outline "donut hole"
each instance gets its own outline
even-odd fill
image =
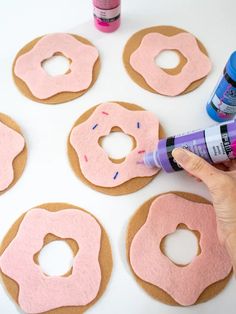
[[[52,234],[48,234],[44,240],[44,244],[40,251],[34,255],[34,262],[39,265],[43,273],[47,276],[59,276],[68,277],[72,272],[74,258],[77,253],[79,249],[77,243],[72,239],[62,239]]]
[[[179,266],[186,266],[192,262],[195,257],[201,253],[200,244],[199,246],[200,235],[198,231],[188,229],[187,225],[180,224],[174,232],[164,237],[161,242],[161,249],[162,253],[166,256],[175,264]]]
[[[125,133],[118,127],[114,127],[109,134],[109,135],[101,137],[98,142],[99,142],[99,144],[104,150],[107,154],[110,160],[115,163],[122,163],[125,159],[128,154],[136,147],[136,142],[134,138],[134,137]]]
[[[54,77],[55,76],[63,75],[67,74],[71,72],[70,68],[71,60],[69,59],[61,53],[59,52],[57,52],[51,57],[43,61],[41,64],[42,67],[47,74]]]
[[[176,75],[180,73],[183,67],[187,62],[187,60],[180,51],[176,50],[172,49],[174,50],[164,50],[159,53],[155,58],[155,61],[156,65],[163,69],[166,73],[174,75]]]

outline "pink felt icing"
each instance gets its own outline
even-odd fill
[[[70,137],[70,142],[78,156],[82,173],[89,181],[96,185],[106,187],[112,187],[117,186],[135,177],[151,176],[157,173],[158,169],[152,169],[145,166],[141,161],[145,152],[153,151],[157,145],[159,130],[159,122],[153,113],[145,111],[134,111],[128,110],[116,103],[103,103],[97,107],[91,116],[84,122],[72,129]],[[113,127],[120,127],[124,133],[128,134],[134,137],[136,141],[136,147],[133,151],[129,153],[124,162],[117,164],[113,163],[103,149],[98,143],[100,137],[108,135]]]
[[[19,291],[18,302],[23,311],[27,313],[40,313],[64,306],[81,306],[86,305],[96,297],[100,287],[101,277],[101,271],[98,258],[100,249],[101,229],[97,221],[90,215],[81,210],[69,209],[63,210],[56,212],[50,212],[44,209],[36,208],[29,211],[25,216],[20,226],[16,236],[3,253],[0,260],[1,271],[19,284]],[[49,232],[61,238],[70,238],[75,240],[78,244],[79,250],[74,259],[72,274],[68,277],[49,277],[43,274],[39,265],[33,262],[33,257],[42,247],[44,238]]]
[[[197,203],[186,200],[174,194],[168,194],[159,197],[152,202],[147,219],[145,223],[136,234],[132,242],[130,249],[130,261],[133,269],[137,276],[146,281],[161,288],[169,294],[180,304],[185,306],[194,304],[202,292],[210,285],[226,277],[230,272],[232,268],[231,261],[225,248],[219,242],[216,231],[216,220],[213,206],[211,205]],[[191,263],[184,267],[177,266],[167,257],[161,252],[160,247],[161,240],[167,235],[174,232],[180,223],[186,224],[188,228],[200,232],[200,242],[201,252]]]
[[[193,82],[206,76],[211,69],[211,63],[208,57],[200,51],[195,37],[189,33],[184,32],[173,36],[167,36],[157,33],[150,33],[144,36],[140,45],[137,50],[134,51],[130,58],[130,63],[134,70],[143,76],[147,84],[160,94],[171,96],[175,96],[181,93]],[[172,50],[174,49],[179,51],[186,57],[187,62],[179,74],[173,75],[168,74],[164,71],[155,63],[155,59],[160,52],[166,50]]]
[[[98,57],[98,52],[96,48],[90,45],[84,44],[69,34],[63,33],[49,34],[41,38],[30,51],[17,58],[14,70],[16,76],[17,76],[25,82],[34,96],[40,99],[45,99],[61,92],[76,92],[81,91],[89,87],[89,86],[92,81],[93,67]],[[57,52],[61,53],[66,57],[71,60],[70,73],[65,74],[63,75],[51,76],[43,69],[41,65],[43,61],[50,58]]]
[[[1,122],[0,123],[0,191],[4,190],[10,185],[14,178],[14,176],[13,161],[18,154],[23,150],[25,143],[23,136],[14,130],[7,126]]]

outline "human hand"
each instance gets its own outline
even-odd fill
[[[234,264],[234,269],[236,269],[236,160],[223,163],[215,167],[196,155],[185,149],[177,148],[172,153],[173,156],[177,163],[190,174],[199,179],[208,187],[216,213],[217,225],[217,229],[219,240],[226,246]]]

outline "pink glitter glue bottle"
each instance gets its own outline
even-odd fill
[[[120,4],[121,0],[93,0],[94,12],[94,22],[97,29],[103,32],[112,32],[119,28],[120,24],[120,10],[121,6]]]

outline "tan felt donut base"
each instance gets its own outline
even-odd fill
[[[96,80],[98,76],[100,68],[100,61],[99,57],[94,65],[93,70],[93,76],[92,81],[89,87],[86,89],[82,91],[76,92],[62,92],[55,95],[46,99],[40,99],[34,96],[24,81],[15,75],[14,71],[16,60],[22,55],[30,51],[35,45],[43,36],[37,38],[30,42],[21,49],[16,56],[14,61],[13,64],[12,70],[13,78],[15,82],[16,85],[23,94],[28,98],[34,101],[46,104],[51,104],[53,105],[67,102],[77,98],[81,96],[88,91],[88,89],[92,87]],[[82,37],[77,35],[71,34],[71,35],[81,42],[85,44],[93,46],[91,42],[86,39]]]
[[[103,294],[106,288],[109,281],[113,265],[111,248],[108,236],[106,232],[102,226],[96,218],[92,214],[88,212],[91,216],[95,218],[99,224],[102,230],[101,243],[101,247],[99,257],[99,262],[101,267],[102,275],[101,283],[99,291],[97,296],[92,302],[85,306],[81,306],[77,307],[73,306],[67,307],[63,307],[48,311],[44,312],[46,314],[80,314],[85,312],[89,308],[96,303]],[[0,250],[0,256],[15,237],[22,221],[25,215],[24,213],[12,226],[7,233],[4,238],[1,245]],[[13,280],[1,272],[0,272],[5,286],[8,292],[18,305],[18,299],[19,287],[17,283]],[[53,212],[59,211],[68,208],[72,208],[81,210],[86,211],[76,206],[70,204],[62,203],[46,203],[35,207],[43,208]],[[51,234],[48,234],[44,240],[44,245],[55,240],[66,240],[66,241],[72,249],[75,255],[79,249],[77,244],[74,240],[70,239],[62,239],[58,238]],[[68,276],[70,272],[65,275]]]
[[[130,249],[131,244],[134,237],[138,231],[146,221],[151,204],[158,196],[170,193],[173,193],[188,200],[200,203],[210,204],[210,202],[200,196],[193,194],[185,192],[171,192],[161,194],[152,198],[143,204],[136,212],[131,219],[129,223],[127,231],[126,246],[126,251],[128,260],[130,264]],[[130,265],[130,267],[133,274],[136,280],[141,287],[150,295],[154,298],[168,305],[180,306],[170,295],[160,288],[154,285],[143,280],[136,275]],[[207,301],[217,295],[220,291],[224,289],[230,278],[232,274],[232,271],[226,278],[211,285],[204,290],[200,296],[195,304],[202,303]],[[163,247],[161,249],[163,252]],[[196,234],[198,235],[198,231]]]
[[[25,144],[24,148],[20,154],[16,156],[13,162],[14,178],[10,185],[4,190],[2,191],[0,191],[0,195],[4,193],[12,187],[18,180],[21,176],[24,170],[27,158],[27,149]],[[23,135],[20,128],[15,121],[14,121],[8,116],[2,113],[0,113],[0,121],[9,127],[16,131],[23,136]]]
[[[149,177],[137,177],[130,180],[118,186],[109,188],[110,187],[103,187],[95,185],[86,179],[82,173],[80,166],[79,160],[76,152],[70,143],[70,134],[67,142],[68,154],[70,163],[76,175],[80,178],[82,182],[94,189],[102,193],[115,196],[128,194],[137,191],[145,186],[150,182],[151,182],[156,175]],[[97,106],[90,109],[80,116],[73,126],[72,129],[76,126],[82,123],[88,119],[92,114]],[[124,102],[112,101],[130,110],[144,110],[144,109],[136,105]],[[160,133],[160,138],[164,138],[164,133],[163,129],[160,124],[160,128],[159,135]],[[110,131],[120,131],[121,129],[119,127],[115,127]],[[115,163],[119,163],[125,159],[118,160],[110,159]],[[135,143],[132,145],[135,146]]]
[[[133,52],[139,47],[144,36],[150,33],[154,32],[162,34],[167,36],[171,36],[175,35],[179,33],[188,32],[184,30],[176,27],[170,26],[156,26],[144,29],[137,32],[129,39],[125,46],[123,53],[123,62],[126,70],[131,78],[135,82],[141,87],[153,93],[158,93],[148,85],[142,75],[135,71],[130,64],[130,57]],[[183,67],[187,61],[185,57],[177,50],[173,50],[179,55],[180,61],[177,67],[169,69],[163,68],[166,73],[173,75],[180,73]],[[180,94],[185,94],[192,91],[201,85],[207,77],[205,77],[190,84],[186,90]],[[207,50],[200,41],[196,38],[199,48],[204,54],[208,56]]]

